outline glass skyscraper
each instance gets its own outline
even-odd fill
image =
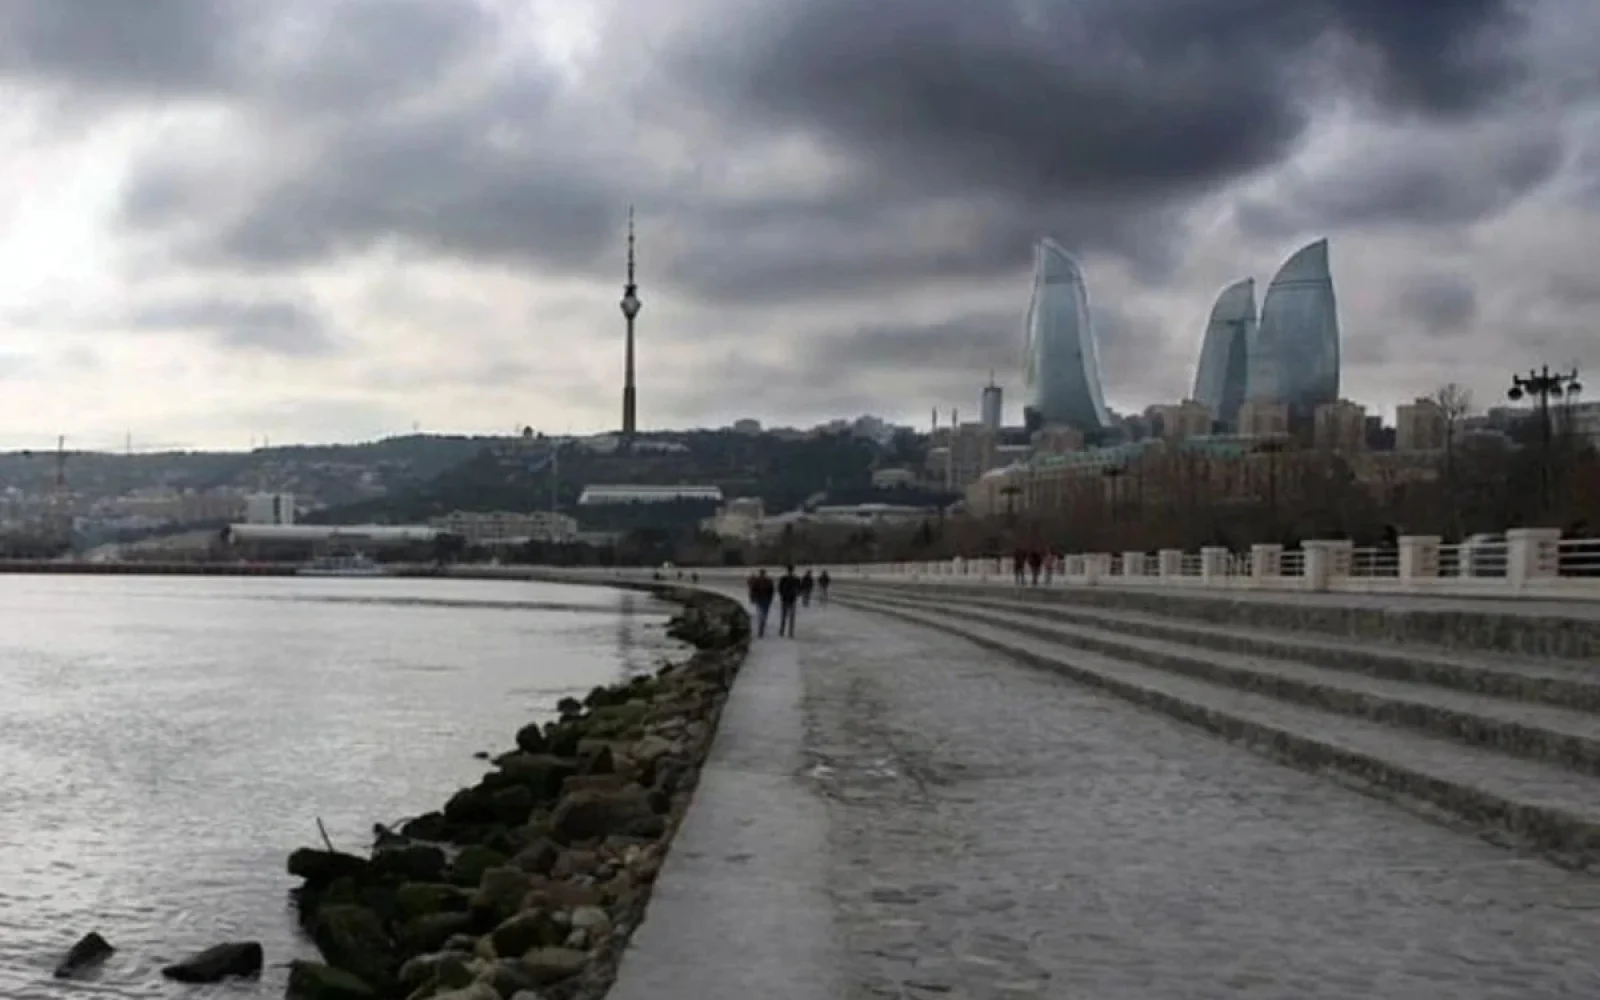
[[[1268,287],[1248,355],[1247,400],[1263,399],[1286,404],[1296,417],[1308,417],[1317,405],[1336,401],[1339,396],[1340,364],[1340,338],[1334,289],[1330,271],[1328,242],[1325,238],[1303,247],[1286,261]]]
[[[1097,350],[1083,273],[1076,261],[1055,241],[1045,237],[1036,244],[1033,289],[1027,319],[1023,366],[1024,384],[1029,390],[1034,421],[1048,425],[1067,425],[1086,432],[1098,432],[1112,425],[1103,397]]]
[[[1220,294],[1211,311],[1203,338],[1192,397],[1210,410],[1215,419],[1230,427],[1236,423],[1240,407],[1246,398],[1250,344],[1256,335],[1257,318],[1254,279],[1247,278],[1226,287]]]

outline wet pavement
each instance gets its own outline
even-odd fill
[[[1405,1000],[1600,996],[1600,882],[1448,829],[1324,779],[1282,767],[1194,729],[919,626],[833,606],[802,615],[800,640],[759,643],[728,712],[716,754],[619,985],[620,1000],[709,996],[824,997],[1092,998],[1096,1000],[1348,998]],[[645,965],[667,964],[643,988]]]

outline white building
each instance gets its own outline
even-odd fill
[[[343,525],[247,523],[231,525],[229,529],[230,538],[236,543],[262,543],[266,542],[347,544],[352,547],[364,548],[432,541],[440,532],[430,526],[416,525]]]
[[[732,498],[716,515],[702,522],[703,529],[721,538],[748,541],[758,537],[765,518],[763,501],[757,497]]]
[[[291,525],[295,523],[295,498],[293,494],[283,493],[257,493],[247,496],[245,503],[245,523],[256,525]]]
[[[580,506],[638,503],[658,503],[680,501],[701,501],[719,503],[723,501],[722,490],[716,486],[686,485],[657,485],[619,484],[615,485],[594,485],[585,487],[578,500]]]
[[[515,545],[531,541],[564,543],[574,541],[578,535],[578,522],[571,516],[551,511],[515,512],[477,512],[456,511],[430,521],[430,527],[446,533],[459,536],[476,545]]]

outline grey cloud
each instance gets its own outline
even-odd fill
[[[1235,208],[1240,229],[1253,237],[1280,238],[1305,231],[1397,224],[1442,227],[1473,223],[1502,213],[1519,199],[1553,178],[1564,162],[1566,149],[1559,121],[1539,119],[1478,130],[1442,130],[1430,133],[1402,132],[1388,134],[1376,144],[1359,144],[1334,164],[1291,181],[1271,199],[1248,199]]]
[[[0,74],[50,85],[65,85],[131,100],[192,95],[224,88],[234,79],[237,51],[234,45],[252,19],[250,11],[261,7],[250,0],[140,0],[136,3],[64,2],[57,0],[7,0],[0,4]]]
[[[928,325],[882,325],[859,328],[842,334],[810,338],[804,343],[804,362],[807,372],[800,379],[815,382],[842,380],[878,380],[887,372],[963,370],[974,380],[981,379],[989,369],[1010,370],[1018,366],[1022,341],[1021,312],[1000,311],[979,313]]]
[[[126,320],[132,329],[156,332],[190,332],[207,334],[220,345],[291,356],[313,356],[328,353],[336,348],[336,342],[320,316],[313,310],[299,303],[281,300],[234,301],[222,299],[198,299],[165,302],[138,307]]]
[[[1478,298],[1473,282],[1465,276],[1445,274],[1429,274],[1416,277],[1409,281],[1400,292],[1399,303],[1402,312],[1417,322],[1428,333],[1436,335],[1459,334],[1471,325],[1478,315],[1479,309]]]
[[[499,25],[491,0],[282,0],[269,4],[248,0],[138,0],[134,2],[62,2],[58,0],[6,0],[0,7],[0,75],[55,86],[67,86],[105,102],[124,104],[152,100],[251,100],[267,107],[313,114],[329,111],[356,113],[434,86],[475,51],[492,43]]]

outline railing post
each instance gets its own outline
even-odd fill
[[[1122,576],[1127,577],[1141,577],[1145,575],[1145,559],[1143,551],[1125,551],[1122,557]]]
[[[1519,589],[1534,581],[1553,578],[1559,576],[1559,543],[1561,534],[1558,529],[1524,528],[1507,531],[1506,575],[1511,586]]]
[[[1440,536],[1401,536],[1398,540],[1398,577],[1403,582],[1438,578],[1440,549],[1442,540]]]
[[[1210,585],[1225,579],[1227,575],[1227,562],[1231,553],[1227,547],[1209,546],[1200,549],[1201,567],[1201,578],[1204,583]]]
[[[1158,555],[1158,574],[1164,578],[1176,578],[1182,576],[1183,560],[1183,551],[1179,549],[1161,549]]]
[[[1104,553],[1092,553],[1084,556],[1084,582],[1088,585],[1094,585],[1101,579],[1110,575],[1111,565],[1111,555]]]
[[[1330,568],[1330,577],[1334,579],[1347,578],[1353,576],[1354,562],[1354,542],[1349,540],[1330,540],[1328,544],[1331,559]]]
[[[1251,577],[1259,582],[1276,580],[1281,574],[1283,545],[1274,543],[1256,543],[1251,546]]]
[[[1332,555],[1329,542],[1317,540],[1307,540],[1301,543],[1304,559],[1304,577],[1306,589],[1318,592],[1327,591],[1332,573]]]

